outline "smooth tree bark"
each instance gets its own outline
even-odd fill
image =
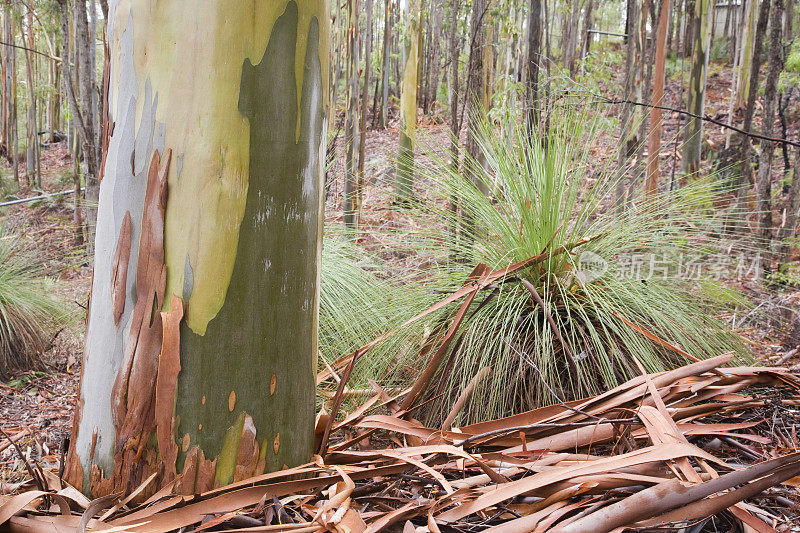
[[[644,30],[646,17],[642,0],[627,0],[627,29],[625,71],[624,100],[636,102],[641,102],[643,94],[644,72],[643,68],[644,58]],[[623,212],[631,199],[630,187],[632,180],[627,176],[629,164],[639,150],[642,140],[639,135],[642,121],[642,113],[639,107],[628,103],[622,103],[620,123],[621,129],[620,140],[621,144],[617,163],[620,175],[615,187],[616,205],[619,212]]]
[[[390,56],[389,52],[392,9],[394,2],[393,0],[385,0],[384,11],[384,26],[382,46],[381,86],[381,103],[378,124],[378,128],[382,130],[386,128],[388,119],[389,93],[389,62]]]
[[[8,69],[7,73],[9,77],[8,86],[9,93],[8,98],[9,145],[7,147],[7,158],[12,166],[12,170],[14,183],[19,184],[19,170],[18,165],[19,161],[18,148],[18,128],[17,124],[18,120],[17,84],[16,69],[16,34],[15,29],[16,23],[15,18],[14,5],[7,5],[5,30],[7,47],[6,52],[8,59]]]
[[[487,17],[488,7],[488,0],[473,0],[470,21],[470,49],[467,76],[467,87],[465,93],[464,103],[467,113],[467,125],[465,149],[468,159],[478,164],[482,164],[482,154],[479,144],[478,139],[488,106],[485,65],[486,54],[484,52],[486,41],[484,26]],[[483,193],[488,193],[486,186],[482,183],[475,183]]]
[[[34,59],[32,58],[34,46],[33,21],[33,12],[28,9],[27,24],[21,24],[22,40],[26,47],[23,51],[25,59],[26,80],[28,101],[26,127],[26,165],[25,180],[28,187],[36,186],[41,188],[41,182],[36,165],[36,150],[38,142],[37,104],[35,90]]]
[[[74,51],[70,43],[73,42],[70,30],[70,10],[68,2],[64,0],[60,6],[63,57],[67,60],[60,62],[62,84],[73,116],[68,125],[68,133],[75,130],[74,123],[82,124],[82,118],[77,100],[71,65]],[[67,148],[73,155],[72,179],[73,183],[73,220],[75,231],[75,244],[84,244],[83,225],[83,214],[81,204],[81,181],[76,137],[74,133],[67,136]]]
[[[704,116],[706,91],[706,84],[711,38],[711,18],[714,2],[710,0],[696,0],[694,15],[694,29],[692,53],[692,62],[688,90],[688,111],[697,117],[688,116],[684,133],[684,141],[682,162],[682,173],[689,174],[696,173],[699,169],[702,152],[702,141],[703,121],[700,117]]]
[[[775,132],[775,125],[777,101],[777,87],[779,76],[783,69],[784,58],[783,49],[783,20],[784,0],[773,0],[770,15],[770,32],[769,65],[768,72],[764,87],[764,97],[762,117],[762,134],[766,137],[773,137]],[[759,230],[759,235],[768,251],[770,251],[773,231],[771,169],[774,157],[775,143],[771,141],[762,140],[759,158],[759,166],[757,180],[757,194]]]
[[[245,0],[197,3],[180,0],[118,0],[109,5],[108,145],[99,202],[95,263],[80,392],[66,467],[66,480],[93,496],[130,491],[155,474],[139,500],[182,475],[174,490],[188,494],[309,460],[313,451],[315,367],[328,73],[329,13],[327,0]]]
[[[363,81],[360,108],[360,115],[359,126],[360,134],[358,156],[357,181],[357,205],[360,209],[363,199],[365,154],[366,142],[366,123],[369,93],[371,61],[372,45],[372,22],[373,0],[365,0],[366,6],[365,35],[362,42],[364,59],[363,68]]]
[[[767,32],[771,0],[761,0],[753,43],[753,54],[750,65],[750,70],[748,96],[744,114],[742,129],[747,132],[751,132],[758,89],[759,73],[762,63],[763,54],[761,52],[764,37]],[[739,230],[745,229],[748,210],[747,193],[753,181],[753,169],[751,159],[751,138],[743,134],[741,142],[739,182],[737,186],[736,215],[739,220]]]
[[[529,134],[533,135],[534,128],[539,121],[538,84],[540,65],[541,43],[541,0],[530,0],[528,20],[528,42],[525,92],[526,96],[525,102],[526,124]]]
[[[420,0],[406,0],[400,4],[404,7],[402,11],[403,21],[406,32],[404,37],[403,58],[403,71],[401,84],[400,109],[401,120],[399,136],[398,168],[395,183],[395,201],[400,204],[408,203],[413,198],[414,172],[414,157],[413,140],[416,128],[419,51],[420,13]]]
[[[426,72],[426,95],[424,99],[423,111],[426,115],[431,113],[434,109],[437,98],[440,74],[440,53],[443,6],[439,0],[432,0],[430,7],[432,17],[430,17],[431,31],[431,38],[428,49],[428,56]]]
[[[737,90],[735,96],[735,108],[741,108],[748,102],[750,89],[750,80],[756,40],[764,38],[759,36],[756,30],[756,25],[758,18],[759,4],[758,0],[747,0],[743,7],[744,11],[744,19],[741,26],[739,70],[738,73]]]
[[[359,63],[359,30],[358,25],[360,0],[348,0],[348,19],[346,37],[347,47],[346,87],[345,134],[345,174],[344,197],[344,210],[343,217],[345,226],[349,232],[355,231],[358,226],[358,218],[360,193],[358,185],[358,176],[357,159],[360,139],[359,130],[360,117],[358,112],[360,96],[358,83],[359,77],[358,67]]]
[[[96,220],[96,210],[95,206],[99,198],[99,167],[100,157],[98,140],[97,116],[94,111],[93,102],[96,94],[95,65],[92,61],[93,56],[92,51],[95,40],[89,28],[89,18],[85,1],[80,0],[73,0],[73,7],[75,26],[76,52],[78,66],[78,88],[81,105],[83,120],[81,140],[83,145],[83,155],[86,165],[85,185],[86,189],[86,222],[90,236],[94,233]],[[90,2],[93,8],[95,2]]]
[[[450,164],[453,172],[457,172],[460,165],[460,136],[461,124],[459,118],[459,64],[460,52],[458,30],[458,24],[460,8],[460,0],[451,0],[450,7],[449,49],[450,63],[449,73],[450,89],[449,93],[450,99],[450,131],[451,135],[450,154],[451,160]],[[456,244],[458,237],[458,224],[456,223],[459,206],[459,199],[454,193],[449,200],[449,209],[453,215],[448,228],[450,241],[452,245]]]
[[[666,44],[667,26],[670,19],[671,0],[663,0],[661,5],[655,45],[655,68],[652,93],[652,103],[658,106],[662,105],[665,76]],[[662,121],[662,110],[654,107],[650,112],[650,120],[648,134],[648,154],[645,192],[650,195],[657,193],[660,174],[659,169]]]

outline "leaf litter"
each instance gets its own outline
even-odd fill
[[[796,487],[800,486],[800,454],[796,429],[800,416],[800,381],[787,369],[778,367],[728,366],[734,358],[729,353],[660,373],[644,373],[605,393],[586,399],[555,404],[507,417],[460,427],[449,427],[472,393],[463,390],[444,427],[427,427],[413,417],[439,368],[440,358],[475,295],[505,277],[542,259],[537,256],[495,272],[480,264],[462,288],[406,324],[450,303],[462,302],[417,379],[405,389],[385,390],[372,381],[372,391],[349,391],[346,381],[359,357],[393,331],[322,370],[316,379],[326,401],[317,417],[318,454],[307,464],[238,481],[228,486],[186,496],[173,493],[181,476],[143,502],[136,498],[144,487],[91,503],[50,470],[38,468],[37,482],[11,487],[16,494],[0,496],[0,526],[12,531],[266,531],[361,533],[383,531],[449,532],[605,532],[631,530],[740,531],[791,531],[799,516]],[[665,348],[673,346],[620,316],[620,321]],[[349,412],[340,411],[347,397]]]

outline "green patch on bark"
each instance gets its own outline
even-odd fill
[[[181,373],[179,377],[177,411],[182,416],[178,434],[188,433],[208,457],[218,457],[217,478],[221,483],[232,480],[238,448],[233,436],[240,438],[243,412],[251,415],[259,438],[271,444],[262,447],[268,471],[308,460],[313,450],[314,398],[314,355],[316,351],[318,250],[321,236],[320,151],[324,117],[324,97],[319,50],[320,31],[316,17],[310,23],[305,57],[300,112],[300,137],[295,137],[298,116],[295,55],[298,35],[298,10],[296,2],[289,2],[284,13],[275,22],[264,57],[257,66],[245,59],[242,69],[239,108],[250,124],[249,175],[245,213],[241,223],[232,277],[220,312],[210,321],[204,335],[198,335],[183,323],[181,334]],[[276,393],[269,395],[270,377],[276,374]],[[279,433],[281,446],[276,454],[270,446]],[[236,404],[231,411],[228,400],[232,390],[236,392]]]

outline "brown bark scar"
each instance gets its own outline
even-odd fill
[[[214,488],[214,482],[216,467],[216,458],[213,461],[205,459],[204,453],[201,448],[198,453],[197,472],[197,479],[195,488],[195,492],[200,493],[208,491]]]
[[[276,456],[279,452],[280,442],[280,434],[278,433],[275,438],[273,442],[273,449]]]
[[[175,419],[174,412],[178,376],[181,369],[180,360],[180,323],[184,315],[182,299],[173,294],[172,299],[171,312],[161,312],[162,330],[162,348],[158,358],[158,365],[155,394],[155,412],[158,448],[165,465],[165,475],[164,482],[169,482],[177,476],[176,467],[178,448],[174,436]]]
[[[114,123],[110,120],[109,103],[108,98],[109,94],[110,74],[110,53],[105,34],[103,37],[104,53],[103,86],[102,84],[102,117],[103,128],[101,136],[101,162],[98,174],[98,180],[103,181],[109,144],[111,135],[113,135]]]
[[[199,446],[194,446],[188,453],[185,460],[181,478],[176,487],[176,493],[186,495],[190,495],[194,493],[197,476],[197,467]]]
[[[114,322],[115,326],[118,325],[125,308],[127,278],[131,247],[132,231],[132,223],[130,212],[126,211],[120,230],[114,257],[113,261],[112,280],[112,289],[111,294]]]
[[[93,460],[98,436],[98,429],[96,425],[93,430],[90,450],[89,455],[90,460]]]
[[[277,379],[275,374],[274,373],[271,377],[270,382],[270,396],[274,395],[276,387]]]
[[[236,396],[235,391],[231,391],[231,392],[228,399],[228,406],[230,413],[234,410],[236,402]]]
[[[259,453],[259,447],[256,438],[256,429],[253,420],[249,415],[245,415],[239,447],[234,475],[234,482],[249,478],[253,476],[258,465]]]

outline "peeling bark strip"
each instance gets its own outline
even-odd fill
[[[120,231],[114,258],[113,262],[112,283],[112,304],[113,308],[114,324],[118,325],[124,310],[125,305],[128,267],[130,256],[132,232],[132,224],[130,211],[126,211]]]
[[[135,486],[157,468],[155,459],[142,461],[147,442],[155,426],[154,407],[156,378],[162,339],[162,323],[157,314],[162,305],[166,280],[166,267],[164,263],[164,219],[167,191],[167,175],[172,151],[168,149],[163,164],[157,150],[151,159],[145,196],[136,277],[136,291],[137,299],[133,312],[127,350],[112,390],[112,413],[116,434],[114,460],[113,489],[125,491]]]
[[[101,143],[101,161],[98,178],[101,182],[105,174],[106,161],[108,153],[108,149],[110,138],[113,133],[113,124],[110,118],[108,97],[109,95],[110,69],[110,53],[105,34],[104,37],[104,64],[102,94],[102,113],[101,118],[102,122]]]
[[[180,333],[179,325],[183,317],[183,301],[173,294],[172,299],[171,312],[162,312],[161,316],[163,333],[162,337],[162,348],[158,358],[158,368],[155,393],[155,412],[157,431],[158,448],[164,462],[166,471],[163,482],[168,482],[175,478],[178,447],[174,437],[175,420],[174,415],[177,379],[181,368],[179,351]]]

